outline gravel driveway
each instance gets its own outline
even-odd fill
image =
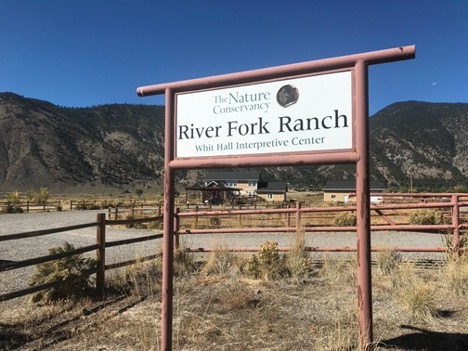
[[[0,261],[20,261],[25,259],[47,255],[50,247],[62,246],[65,241],[70,243],[77,247],[92,245],[96,243],[96,227],[86,228],[31,238],[10,241],[0,242]],[[69,226],[77,224],[96,222],[97,214],[106,212],[101,210],[98,211],[72,211],[37,213],[7,214],[0,214],[0,236],[31,231]],[[109,248],[106,252],[106,264],[142,257],[158,252],[160,245],[159,240]],[[34,267],[28,267],[0,273],[0,294],[14,290],[27,287],[29,278],[34,271]],[[109,226],[106,229],[106,241],[112,241],[155,234],[154,230],[142,230],[121,228]],[[96,257],[91,251],[90,256]]]
[[[92,227],[37,237],[12,241],[0,242],[0,260],[7,261],[18,261],[30,258],[46,255],[50,247],[61,246],[65,240],[77,247],[91,245],[96,242],[96,228]],[[0,236],[9,234],[95,222],[98,213],[106,213],[102,211],[69,211],[40,213],[0,214]],[[221,242],[226,246],[257,247],[266,241],[277,241],[280,246],[289,246],[293,239],[291,234],[261,233],[252,234],[192,235],[182,236],[183,242],[190,247],[213,247]],[[372,233],[372,246],[418,246],[425,247],[444,246],[444,239],[442,235],[421,233],[401,233],[389,231]],[[106,264],[142,257],[159,252],[160,240],[146,242],[109,248],[106,252]],[[355,233],[307,233],[306,238],[306,246],[324,246],[339,247],[344,246],[355,247],[356,243]],[[0,273],[0,292],[4,293],[19,288],[27,287],[29,278],[35,267],[29,267]],[[112,241],[154,234],[161,231],[131,229],[108,226],[106,230],[106,241]],[[427,253],[410,253],[404,254],[405,258],[413,259],[426,258],[441,258],[441,254]],[[353,254],[338,253],[343,256]]]

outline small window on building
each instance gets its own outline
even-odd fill
[[[273,199],[273,194],[267,194],[267,199]]]
[[[331,197],[331,199],[336,199],[336,194],[332,194]]]

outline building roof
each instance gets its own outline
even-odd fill
[[[348,191],[355,192],[356,190],[356,181],[352,180],[352,181],[345,180],[343,181],[327,181],[327,182],[326,186],[321,189],[326,192],[335,191]],[[371,180],[369,185],[371,193],[372,192],[383,192],[385,189],[381,184],[379,181],[375,181]]]
[[[241,181],[241,180],[246,181],[261,181],[261,177],[260,172],[250,171],[226,171],[224,172],[209,172],[202,178],[206,181],[230,181],[234,180]]]
[[[259,184],[259,188],[255,191],[260,194],[265,193],[283,193],[287,192],[287,183],[285,182],[264,182]]]
[[[209,184],[205,186],[205,184],[201,182],[198,182],[190,186],[186,186],[185,189],[188,190],[193,190],[214,191],[219,191],[221,190],[226,191],[237,191],[242,190],[241,188],[229,187],[228,187],[221,183],[212,182]]]

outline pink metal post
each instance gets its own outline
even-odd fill
[[[163,223],[163,265],[162,288],[161,325],[161,350],[169,351],[172,350],[172,330],[173,308],[173,255],[174,243],[173,239],[174,231],[174,200],[175,196],[174,175],[174,170],[169,167],[170,160],[174,159],[174,140],[173,107],[173,95],[170,89],[167,87],[165,97],[165,152],[164,175],[164,200]]]
[[[452,248],[456,254],[460,253],[460,223],[459,196],[455,193],[452,197],[451,202],[453,206],[452,209],[452,224],[454,227],[453,237]]]
[[[356,164],[356,203],[357,225],[357,284],[358,312],[359,338],[361,349],[365,348],[372,343],[373,338],[372,309],[371,282],[371,271],[370,210],[369,169],[368,112],[368,94],[367,73],[368,69],[366,61],[360,60],[356,62],[355,71],[355,91],[356,151],[361,157]]]
[[[358,306],[359,310],[359,341],[366,348],[372,341],[372,310],[370,256],[369,174],[368,155],[368,119],[367,65],[377,64],[415,58],[415,46],[401,47],[353,55],[294,64],[251,71],[142,87],[137,88],[137,95],[144,96],[166,94],[165,141],[164,194],[165,199],[164,208],[163,272],[161,351],[172,351],[173,262],[174,208],[174,170],[181,169],[263,166],[289,166],[321,164],[356,163],[357,217]],[[355,117],[354,144],[352,150],[341,150],[326,152],[292,152],[285,154],[274,154],[188,158],[175,158],[175,115],[174,106],[176,93],[251,83],[281,78],[307,75],[329,71],[348,70],[354,72],[354,101],[353,108]]]

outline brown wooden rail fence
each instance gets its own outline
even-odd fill
[[[62,208],[62,203],[59,199],[58,201],[48,201],[44,202],[30,201],[19,201],[15,202],[7,201],[0,201],[0,208],[4,212],[8,212],[8,208],[21,209],[22,212],[45,212],[61,210]]]
[[[32,212],[48,212],[66,210],[74,210],[101,209],[108,208],[110,214],[119,207],[126,210],[125,211],[132,209],[137,212],[142,212],[144,208],[153,210],[159,208],[159,216],[161,212],[162,203],[158,201],[157,202],[133,200],[117,200],[109,201],[105,200],[101,201],[93,200],[71,200],[67,201],[57,200],[52,201],[48,200],[44,202],[30,201],[14,201],[0,200],[0,212],[8,213],[8,208],[27,213]]]
[[[334,217],[329,213],[356,212],[356,206],[311,207],[307,208],[298,203],[294,207],[270,209],[202,210],[195,208],[185,212],[176,209],[174,216],[175,225],[174,240],[177,248],[180,235],[201,234],[291,232],[302,230],[306,232],[356,232],[356,226],[340,226],[314,223],[319,219]],[[453,233],[453,248],[441,247],[412,247],[372,248],[373,251],[390,249],[403,252],[444,252],[449,250],[460,251],[467,249],[460,246],[462,234],[468,229],[468,194],[381,194],[387,203],[371,205],[371,215],[384,223],[371,225],[371,231],[397,231]],[[21,261],[6,263],[0,266],[0,272],[26,267],[87,252],[96,251],[96,268],[86,273],[87,275],[96,274],[96,289],[102,293],[105,285],[105,271],[129,265],[154,258],[158,255],[105,265],[106,248],[163,238],[161,234],[109,242],[106,242],[106,225],[133,225],[139,223],[162,221],[160,216],[146,218],[106,220],[106,215],[102,213],[97,215],[97,221],[64,227],[0,236],[0,242],[34,237],[83,228],[96,227],[96,244],[76,249],[70,252],[33,258]],[[447,224],[414,225],[399,221],[397,211],[409,211],[422,210],[431,209],[444,211],[449,220]],[[49,283],[0,295],[0,301],[8,300],[59,285],[60,280]],[[254,227],[245,219],[249,216],[276,216],[283,225],[271,226],[272,220],[263,220],[260,226]],[[355,251],[355,248],[345,247],[306,247],[305,251],[326,252],[340,252]],[[242,252],[258,251],[257,247],[231,247],[226,250]],[[194,252],[208,252],[220,249],[206,248],[188,249]],[[226,218],[231,218],[230,226],[226,228],[223,224]],[[396,199],[411,199],[406,203],[398,203]],[[290,248],[280,247],[280,251],[286,251]],[[207,219],[208,225],[202,223],[202,219]]]
[[[108,265],[105,264],[106,249],[112,247],[146,241],[158,239],[162,238],[162,234],[157,234],[148,236],[109,242],[106,242],[106,225],[129,225],[154,221],[162,219],[159,217],[154,217],[129,220],[107,220],[104,213],[97,214],[97,222],[92,222],[64,227],[54,228],[0,236],[0,242],[36,237],[67,231],[93,227],[96,227],[96,244],[78,248],[68,252],[52,255],[37,257],[20,261],[11,262],[0,265],[0,272],[22,268],[63,258],[92,251],[96,251],[96,267],[88,272],[83,273],[88,276],[96,273],[96,288],[99,293],[104,292],[105,282],[105,271],[108,270],[126,266],[154,258],[159,255],[153,255],[142,258],[120,262]],[[0,295],[0,302],[31,294],[36,292],[60,285],[64,282],[59,280]]]
[[[150,206],[142,204],[138,206],[122,207],[108,207],[108,219],[112,219],[113,216],[115,220],[122,216],[126,216],[128,219],[138,217],[144,216],[149,214],[153,214],[157,217],[160,217],[162,214],[162,204],[158,204],[155,206]]]

